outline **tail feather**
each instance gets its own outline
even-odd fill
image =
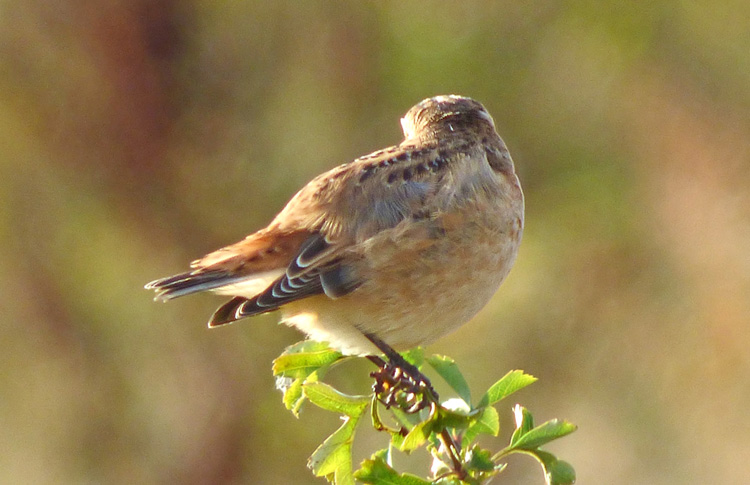
[[[240,296],[233,298],[215,311],[208,323],[210,328],[231,323],[243,317],[238,317],[238,311],[248,299]]]
[[[203,271],[205,270],[197,270],[195,271],[183,273],[153,281],[145,285],[145,289],[156,290],[156,300],[167,301],[178,297],[221,287],[238,281],[247,277],[243,277],[229,274],[225,271],[215,270]]]

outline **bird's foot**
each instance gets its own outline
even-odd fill
[[[416,413],[438,402],[439,397],[428,378],[421,373],[416,367],[406,362],[395,363],[390,362],[382,362],[377,371],[372,372],[370,376],[374,378],[373,390],[379,401],[387,408],[394,406],[410,414]]]

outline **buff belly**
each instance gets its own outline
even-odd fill
[[[355,291],[343,297],[333,300],[323,295],[288,304],[281,309],[284,322],[298,328],[315,340],[327,342],[346,354],[369,355],[380,353],[363,334],[372,333],[398,351],[421,345],[426,345],[462,326],[486,305],[508,274],[516,256],[521,234],[522,219],[514,219],[504,225],[501,231],[478,227],[474,233],[468,232],[440,238],[439,242],[426,248],[408,247],[416,238],[385,241],[371,248],[377,255],[370,254],[366,259],[372,268],[365,282]]]

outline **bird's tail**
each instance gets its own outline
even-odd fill
[[[156,300],[167,301],[179,297],[195,293],[214,289],[234,283],[247,277],[232,275],[225,271],[219,270],[203,270],[199,269],[156,280],[145,285],[145,289],[156,290]]]
[[[215,311],[208,323],[209,328],[231,323],[245,316],[239,316],[239,311],[244,304],[249,301],[247,298],[238,296],[233,298]]]

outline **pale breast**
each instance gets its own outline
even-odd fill
[[[356,291],[336,300],[318,297],[282,308],[284,320],[309,334],[312,338],[329,342],[348,353],[368,354],[375,352],[374,347],[363,337],[363,333],[373,333],[397,350],[429,343],[463,325],[489,301],[509,272],[517,253],[523,226],[523,200],[514,174],[511,180],[501,177],[492,180],[499,185],[489,190],[481,190],[447,210],[428,219],[407,221],[390,231],[384,231],[361,244],[361,267],[356,268],[366,281]]]

